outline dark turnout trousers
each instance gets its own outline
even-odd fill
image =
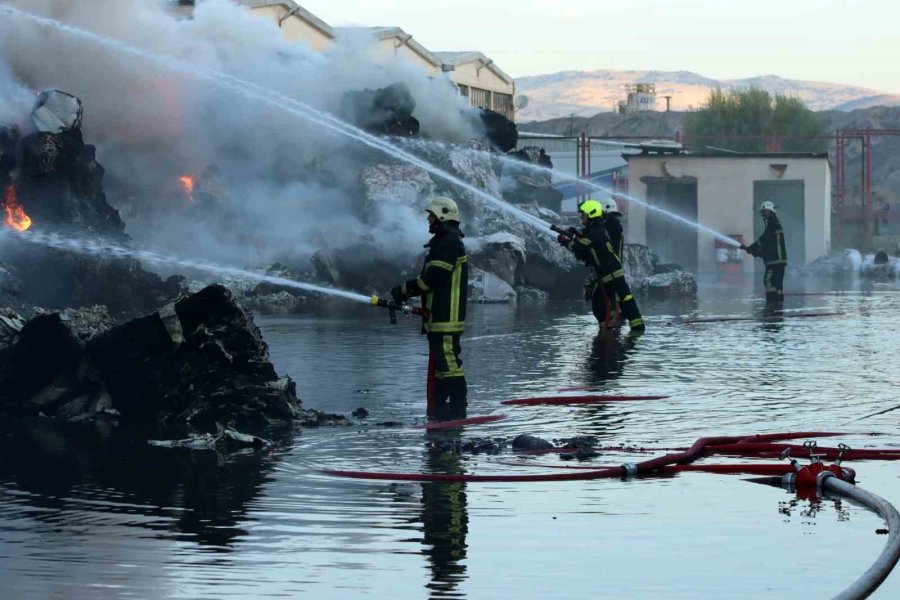
[[[449,420],[465,418],[467,410],[467,385],[461,359],[460,333],[442,334],[428,333],[429,355],[428,408],[428,417],[438,420]]]
[[[783,284],[786,264],[782,263],[780,264],[767,265],[765,269],[764,279],[764,283],[767,303],[778,302],[782,302],[784,299]]]

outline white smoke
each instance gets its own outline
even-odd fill
[[[0,122],[25,120],[35,92],[53,87],[78,96],[84,103],[84,141],[98,145],[98,160],[107,170],[107,198],[121,212],[131,234],[140,245],[213,259],[260,264],[287,256],[296,257],[346,247],[362,236],[374,237],[383,253],[400,255],[427,239],[427,226],[417,207],[398,207],[395,214],[378,216],[391,227],[375,228],[365,222],[358,171],[372,160],[372,150],[277,108],[229,93],[214,85],[58,31],[4,15],[0,22]],[[247,80],[336,115],[345,91],[384,87],[398,81],[407,85],[418,104],[414,115],[422,122],[422,134],[459,142],[474,135],[466,105],[443,75],[432,79],[423,69],[398,59],[382,59],[371,35],[345,35],[325,53],[316,52],[302,43],[284,41],[276,24],[229,0],[199,1],[191,19],[177,19],[160,0],[5,0],[5,4],[119,40],[131,46]],[[228,193],[225,203],[205,213],[198,196],[192,206],[177,179],[182,175],[200,176],[212,164],[218,168]]]

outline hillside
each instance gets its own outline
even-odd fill
[[[625,85],[642,82],[655,84],[658,98],[658,109],[665,109],[665,95],[672,95],[671,110],[682,111],[701,105],[707,98],[710,90],[719,87],[723,89],[759,87],[773,93],[781,93],[798,96],[813,110],[851,110],[879,105],[900,106],[900,95],[892,95],[870,89],[833,83],[793,80],[771,75],[731,80],[716,80],[691,72],[597,70],[593,71],[568,71],[516,79],[517,93],[529,96],[529,104],[519,112],[517,119],[522,122],[567,117],[573,113],[577,116],[590,116],[600,112],[613,112],[618,100],[625,100]]]

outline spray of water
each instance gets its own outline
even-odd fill
[[[200,68],[170,57],[160,56],[129,45],[114,39],[8,6],[0,6],[0,12],[92,43],[117,52],[135,57],[170,71],[196,77],[247,98],[265,103],[357,141],[369,147],[383,152],[395,158],[421,168],[434,175],[465,190],[533,226],[540,232],[551,235],[546,222],[491,195],[461,179],[387,142],[337,118],[276,91],[221,72]]]
[[[642,206],[646,209],[659,214],[693,228],[704,232],[734,247],[739,247],[740,243],[721,233],[699,223],[690,220],[640,199],[598,184],[551,168],[525,162],[508,156],[500,155],[500,160],[517,168],[539,173],[549,173],[564,181],[575,181],[591,189],[608,194],[613,194],[626,200]],[[424,140],[417,140],[416,143],[445,147],[446,144]],[[483,150],[471,149],[472,153],[481,153],[495,158],[497,156]]]
[[[17,240],[52,248],[88,255],[112,258],[131,258],[158,264],[177,266],[248,280],[261,282],[334,296],[370,305],[371,298],[354,292],[307,283],[254,271],[193,259],[185,259],[152,251],[131,249],[121,245],[98,239],[87,240],[63,236],[55,233],[30,231],[20,233],[4,228],[0,230],[0,240],[9,241]]]

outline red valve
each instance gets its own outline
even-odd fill
[[[820,462],[815,462],[801,468],[797,474],[796,483],[798,490],[802,488],[815,488],[817,485],[817,478],[820,472],[826,469],[825,465]]]

